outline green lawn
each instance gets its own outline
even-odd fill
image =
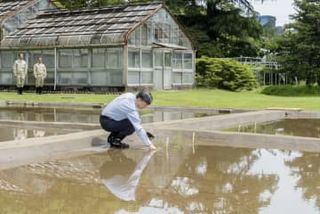
[[[261,94],[257,91],[245,92],[231,92],[219,90],[214,90],[194,89],[196,90],[172,91],[157,91],[153,92],[155,100],[154,105],[161,106],[185,106],[189,107],[193,106],[198,107],[230,108],[253,109],[263,109],[269,107],[278,107],[303,108],[309,110],[320,110],[320,97],[291,97],[269,96]],[[29,93],[24,94],[23,96],[19,96],[14,93],[0,92],[0,100],[21,100],[43,102],[54,102],[97,103],[106,103],[113,99],[116,95],[105,95],[83,94],[51,94],[41,95],[41,96]]]

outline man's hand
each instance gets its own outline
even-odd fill
[[[150,144],[149,149],[152,150],[156,150],[157,148],[153,145],[155,144]]]

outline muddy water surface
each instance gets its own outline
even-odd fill
[[[74,130],[54,129],[49,129],[33,128],[4,126],[0,125],[0,142],[6,141],[17,140],[23,140],[29,138],[38,138],[55,135],[60,135],[80,131],[78,130]]]
[[[99,123],[99,116],[101,112],[101,109],[78,109],[48,108],[43,108],[21,107],[2,107],[0,110],[0,120],[10,120],[33,121],[56,122],[63,122],[86,123]],[[212,116],[216,114],[210,113],[210,114],[202,112],[192,113],[194,112],[174,111],[168,112],[162,111],[158,111],[145,110],[140,113],[144,123],[157,122],[171,120],[177,120],[196,117]]]
[[[257,125],[252,124],[247,126],[242,126],[231,129],[228,131],[236,131],[254,133],[271,134],[296,136],[311,137],[319,138],[320,136],[320,119],[287,119],[283,120],[271,122],[270,122],[262,124],[255,124]]]
[[[258,149],[243,149],[208,146],[194,146],[188,145],[188,141],[181,140],[170,144],[160,145],[161,149],[154,153],[132,149],[123,151],[111,150],[69,159],[38,163],[4,171],[0,171],[0,213],[78,213],[168,213],[306,213],[311,214],[320,212],[320,185],[319,181],[320,163],[320,154]]]

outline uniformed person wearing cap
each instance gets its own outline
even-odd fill
[[[20,53],[17,60],[14,62],[13,69],[13,73],[16,79],[16,83],[17,89],[18,94],[22,95],[23,91],[24,83],[25,85],[25,80],[28,70],[28,66],[25,60],[24,59],[24,54],[22,53]]]
[[[136,132],[139,137],[144,144],[151,149],[156,149],[152,142],[153,135],[145,131],[141,125],[141,120],[139,116],[138,110],[145,108],[152,103],[153,99],[152,94],[143,90],[136,95],[131,93],[126,93],[118,97],[105,107],[102,112],[100,118],[100,123],[102,128],[107,131],[111,133],[108,138],[108,142],[111,147],[120,148],[129,148],[128,144],[121,142],[124,138]]]
[[[36,82],[36,92],[37,94],[41,94],[43,89],[45,79],[47,76],[47,72],[45,64],[43,62],[42,57],[39,57],[37,63],[34,64],[34,75]]]

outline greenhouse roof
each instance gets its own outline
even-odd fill
[[[35,18],[28,21],[19,27],[16,31],[5,37],[1,43],[1,48],[42,47],[67,47],[95,45],[113,45],[126,44],[129,34],[164,6],[159,3],[132,5],[112,7],[92,9],[76,10],[72,11],[68,10],[60,10],[46,11],[39,15]]]
[[[10,16],[21,9],[28,5],[28,3],[32,2],[34,1],[28,0],[24,0],[20,1],[0,1],[0,21],[1,21],[9,16]]]

